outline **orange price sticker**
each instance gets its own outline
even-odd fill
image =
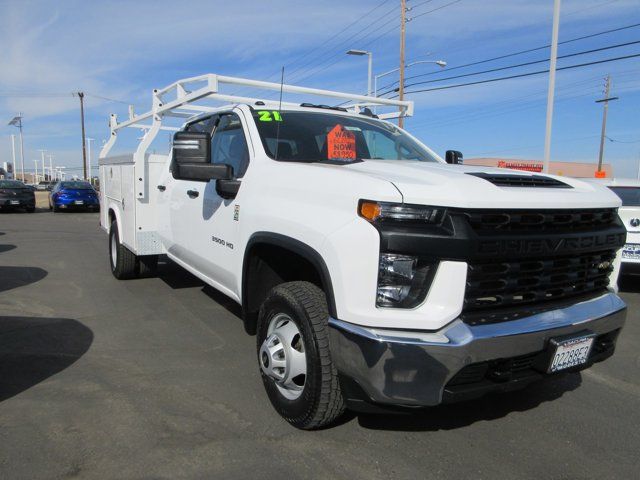
[[[356,140],[355,135],[352,131],[346,130],[342,125],[338,124],[327,134],[327,158],[330,160],[356,160]]]

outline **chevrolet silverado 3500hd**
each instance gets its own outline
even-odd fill
[[[522,387],[536,379],[586,368],[611,356],[625,319],[626,306],[616,293],[620,249],[625,243],[626,231],[618,216],[619,198],[603,187],[569,178],[459,165],[460,152],[447,151],[446,162],[415,138],[384,119],[412,115],[413,103],[210,74],[179,81],[153,93],[153,109],[120,122],[111,115],[111,137],[100,154],[101,225],[109,234],[109,254],[114,277],[124,280],[153,272],[161,253],[241,305],[246,331],[257,336],[256,358],[268,397],[281,416],[298,428],[311,429],[331,424],[347,408],[363,410],[429,406]],[[345,108],[309,103],[279,102],[223,94],[222,84],[345,101]],[[143,128],[146,132],[133,155],[109,157],[109,152],[124,127]],[[175,131],[169,156],[146,153],[161,130]],[[181,128],[167,125],[171,117],[184,119]],[[201,103],[211,100],[227,103],[220,108]]]

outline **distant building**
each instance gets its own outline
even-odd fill
[[[543,164],[542,160],[527,160],[500,158],[473,158],[469,159],[464,159],[464,164],[469,165],[486,166],[527,171],[532,172],[542,172]],[[549,173],[556,175],[583,178],[594,178],[597,167],[597,163],[571,162],[555,162],[551,161],[549,167]],[[607,178],[613,177],[613,169],[610,164],[603,164],[602,168]]]

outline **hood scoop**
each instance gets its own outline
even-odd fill
[[[497,186],[504,187],[538,188],[573,188],[573,187],[558,180],[540,175],[528,175],[506,174],[497,174],[478,172],[468,172],[467,174],[483,179]]]

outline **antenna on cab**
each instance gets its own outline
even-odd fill
[[[275,156],[275,160],[279,159],[278,158],[279,142],[279,137],[280,123],[282,119],[281,113],[282,99],[283,94],[284,74],[284,66],[282,66],[281,74],[280,93],[278,111],[278,117],[276,120],[276,135]]]

